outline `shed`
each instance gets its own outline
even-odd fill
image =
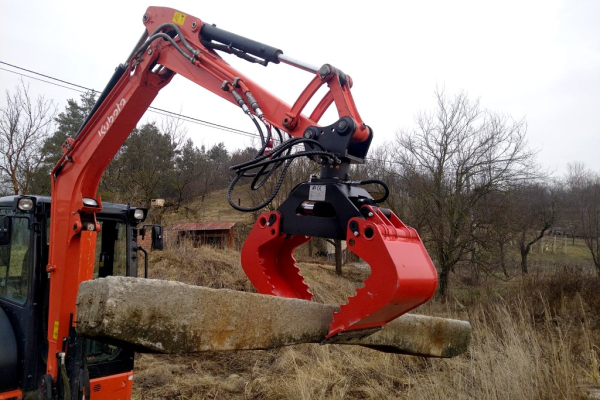
[[[211,245],[223,248],[227,247],[230,248],[234,247],[235,232],[234,227],[236,222],[201,222],[199,223],[189,222],[187,223],[177,223],[167,229],[165,233],[165,240],[171,243],[179,243],[183,241],[191,241],[195,247],[202,245]]]

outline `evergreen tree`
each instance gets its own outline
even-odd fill
[[[79,103],[72,99],[68,99],[64,112],[59,113],[55,120],[57,124],[55,132],[45,140],[41,149],[41,153],[44,157],[44,161],[43,166],[40,171],[35,177],[33,181],[33,191],[37,194],[50,194],[50,181],[49,174],[63,154],[62,149],[63,144],[68,137],[74,138],[82,124],[94,105],[96,100],[96,92],[92,91],[88,91],[80,96],[80,101]]]
[[[135,204],[141,206],[149,206],[152,198],[166,197],[172,185],[174,178],[174,167],[177,150],[169,135],[160,132],[155,123],[147,123],[133,131],[107,169],[103,178],[102,187],[103,199],[118,202]]]

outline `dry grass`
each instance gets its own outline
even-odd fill
[[[155,279],[174,280],[194,285],[203,286],[217,289],[226,288],[243,291],[255,291],[241,268],[239,252],[229,249],[220,249],[209,246],[195,247],[184,245],[166,246],[164,251],[151,253],[149,277]]]
[[[472,290],[457,288],[452,299],[446,303],[430,302],[418,311],[426,314],[468,319],[473,327],[473,339],[469,353],[450,360],[427,359],[386,354],[358,347],[305,345],[270,351],[247,351],[177,356],[139,355],[136,362],[134,399],[374,399],[586,399],[582,388],[600,384],[599,358],[600,334],[600,282],[587,267],[570,267],[553,268],[551,273],[538,271],[530,277],[515,279],[507,283],[487,284]],[[182,247],[152,253],[151,275],[156,278],[171,279],[217,288],[225,287],[241,290],[253,290],[239,266],[239,253],[205,247],[197,249]],[[301,268],[319,302],[340,303],[362,283],[368,272],[346,266],[344,278],[336,276],[329,265],[302,263]]]
[[[181,222],[190,222],[217,221],[219,220],[224,221],[235,222],[243,224],[248,224],[253,223],[252,214],[238,211],[232,208],[227,201],[227,191],[223,189],[213,191],[205,196],[204,200],[199,199],[191,203],[187,204],[176,212],[170,212],[163,215],[162,220],[162,224],[166,227],[174,223]],[[246,204],[246,199],[244,193],[240,193],[242,203]]]

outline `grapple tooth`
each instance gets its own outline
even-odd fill
[[[296,298],[308,300],[312,300],[312,295],[297,267],[293,255],[294,249],[312,238],[301,235],[287,235],[279,232],[280,220],[280,215],[277,211],[262,214],[257,220],[242,248],[242,266],[246,274],[259,293],[291,298]]]
[[[371,266],[371,275],[365,281],[365,286],[357,290],[356,295],[350,298],[347,304],[341,306],[339,312],[334,314],[327,338],[332,339],[337,334],[360,330],[365,330],[381,326],[429,300],[434,294],[437,284],[437,273],[418,235],[414,229],[407,227],[392,213],[388,220],[380,210],[369,208],[373,215],[367,219],[354,218],[349,221],[347,235],[349,248]]]

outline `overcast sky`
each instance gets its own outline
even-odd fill
[[[376,146],[392,140],[397,130],[411,128],[417,111],[433,109],[435,86],[444,86],[449,94],[465,91],[485,108],[527,120],[529,145],[540,150],[538,162],[558,174],[564,173],[568,162],[581,161],[600,173],[600,0],[542,1],[379,1],[196,1],[172,0],[163,4],[225,29],[279,48],[288,55],[315,65],[331,63],[353,77],[353,94],[363,120],[374,129]],[[0,1],[0,61],[102,91],[117,64],[124,62],[143,31],[142,15],[150,4],[142,1]],[[238,108],[177,76],[159,95],[152,105],[208,121],[252,132],[254,127]],[[283,64],[261,67],[224,55],[228,62],[287,102],[292,103],[311,78],[310,74]],[[251,144],[246,137],[187,123],[188,133],[196,143],[210,145],[223,140],[230,150]],[[25,78],[32,92],[55,100],[61,112],[68,98],[79,99],[78,92]],[[19,83],[19,76],[0,69],[0,89],[11,90]],[[147,112],[146,119],[155,120],[161,116]],[[1,63],[0,68],[16,71]]]

